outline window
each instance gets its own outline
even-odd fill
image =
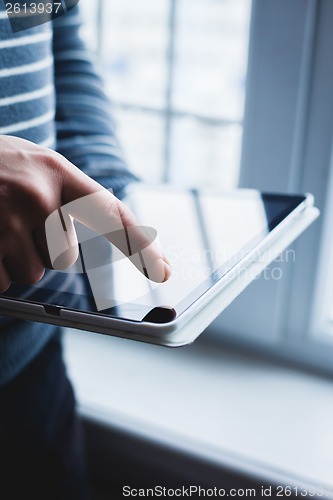
[[[242,134],[251,0],[139,0],[135,2],[128,0],[100,0],[97,13],[92,10],[91,2],[80,0],[90,22],[86,35],[96,49],[105,75],[106,89],[115,105],[115,112],[120,136],[130,168],[147,181],[169,181],[184,185],[218,185],[223,188],[235,187],[238,183]],[[99,31],[95,26],[100,20]]]
[[[328,320],[332,307],[332,274],[329,270],[329,263],[332,259],[332,175],[333,101],[332,97],[333,79],[333,69],[329,63],[333,39],[331,25],[333,18],[333,3],[328,1],[254,1],[250,41],[250,61],[248,73],[247,100],[245,114],[240,185],[267,190],[298,192],[313,192],[322,217],[294,244],[295,262],[282,263],[283,279],[276,282],[260,280],[251,285],[216,322],[217,332],[229,332],[231,338],[237,338],[293,360],[332,372],[332,322]]]
[[[322,217],[294,245],[295,261],[275,264],[281,266],[283,278],[279,281],[261,279],[254,282],[214,323],[211,330],[216,336],[254,346],[332,372],[333,326],[333,239],[332,235],[333,209],[333,175],[332,148],[333,126],[333,68],[331,62],[333,42],[333,2],[326,0],[184,0],[99,0],[96,12],[87,0],[81,0],[82,6],[89,15],[90,25],[86,35],[96,50],[106,78],[107,91],[113,100],[122,142],[131,168],[148,181],[166,181],[184,185],[212,185],[227,188],[238,186],[285,192],[313,192]]]

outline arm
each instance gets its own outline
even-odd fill
[[[79,32],[81,25],[78,7],[72,11],[54,22],[54,37],[53,46],[55,65],[57,147],[58,151],[88,175],[107,188],[112,188],[117,196],[129,182],[137,180],[135,176],[129,172],[123,160],[122,153],[115,134],[115,126],[111,116],[111,106],[104,94],[101,81],[93,65],[88,51],[80,36]]]

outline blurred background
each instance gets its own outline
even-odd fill
[[[68,368],[76,388],[80,410],[84,418],[92,474],[98,498],[116,498],[124,484],[189,483],[243,487],[258,486],[282,484],[293,488],[291,496],[299,497],[301,484],[311,496],[333,498],[333,432],[330,418],[333,410],[333,238],[333,179],[332,170],[333,104],[333,68],[331,57],[333,42],[333,2],[327,0],[122,0],[80,0],[80,6],[86,23],[82,32],[104,77],[106,90],[111,100],[120,138],[129,167],[145,181],[186,186],[212,186],[225,190],[243,186],[272,191],[314,193],[322,218],[293,245],[295,258],[274,262],[269,273],[254,282],[192,346],[176,351],[87,333],[68,331],[65,340]],[[281,271],[281,280],[271,278],[276,267]]]
[[[95,50],[105,78],[106,89],[115,106],[115,117],[118,123],[119,134],[131,169],[147,181],[169,181],[179,184],[218,185],[224,188],[234,187],[238,183],[244,108],[251,2],[242,0],[166,0],[110,1],[93,3],[83,0],[82,5],[87,19],[84,37]]]

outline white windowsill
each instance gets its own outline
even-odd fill
[[[115,426],[220,463],[229,465],[276,483],[281,480],[328,487],[333,495],[333,428],[332,424],[333,384],[327,380],[253,358],[222,347],[213,346],[201,338],[192,346],[179,349],[170,349],[94,334],[68,330],[65,336],[65,355],[69,372],[75,387],[79,404],[83,413]]]

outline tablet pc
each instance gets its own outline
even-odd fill
[[[0,295],[0,314],[72,327],[168,345],[182,345],[181,328],[233,280],[237,280],[241,274],[254,261],[260,259],[273,240],[281,236],[305,210],[313,205],[313,197],[309,195],[290,195],[267,193],[251,190],[239,190],[223,193],[211,190],[185,189],[163,186],[152,186],[137,184],[131,186],[125,196],[124,201],[143,224],[157,229],[161,244],[171,263],[173,274],[168,282],[160,284],[153,283],[146,278],[116,249],[104,238],[77,224],[80,246],[80,262],[65,272],[49,271],[38,284],[31,286],[12,285],[5,293]]]

